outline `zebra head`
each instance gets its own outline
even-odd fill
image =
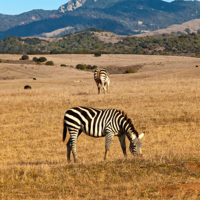
[[[142,144],[141,139],[144,135],[144,133],[143,133],[139,135],[137,139],[137,137],[131,139],[133,140],[130,141],[130,145],[129,148],[130,152],[134,155],[138,154],[142,154]]]

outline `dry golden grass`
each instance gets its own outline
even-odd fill
[[[191,63],[192,62],[198,62],[197,59],[193,58],[182,57],[170,56],[158,56],[144,55],[122,54],[103,54],[99,57],[96,57],[92,54],[49,54],[47,55],[29,55],[29,59],[32,60],[34,56],[35,57],[39,58],[40,57],[46,57],[48,61],[52,60],[55,64],[55,66],[59,66],[62,64],[71,65],[75,67],[78,64],[85,64],[96,65],[101,67],[110,66],[125,66],[141,64],[148,63],[172,62],[176,62],[180,63],[184,60]],[[7,60],[18,60],[20,59],[22,55],[0,54],[0,59]],[[0,66],[3,65],[0,62]]]
[[[20,69],[21,65],[0,64],[0,70],[6,67],[13,70],[4,71],[1,78],[9,71],[7,75],[18,77],[11,80],[0,80],[0,153],[0,199],[146,199],[150,198],[165,199],[200,199],[200,138],[199,134],[200,126],[200,69],[194,66],[199,63],[196,58],[134,56],[128,62],[129,57],[119,55],[116,59],[122,63],[125,59],[126,65],[147,63],[137,74],[119,75],[111,75],[110,95],[97,95],[97,90],[92,73],[78,71],[74,69],[44,66],[36,70],[30,66],[21,71],[20,77],[15,72]],[[66,154],[66,145],[62,141],[62,131],[63,115],[67,109],[78,105],[99,108],[117,108],[125,111],[132,120],[139,133],[145,131],[146,135],[143,139],[143,158],[137,159],[133,158],[128,149],[128,159],[124,161],[118,138],[115,137],[112,142],[108,160],[104,163],[103,159],[105,146],[105,138],[94,139],[82,133],[77,142],[77,155],[79,160],[79,164],[67,163]],[[38,75],[36,82],[28,78],[26,70],[34,75]],[[28,83],[34,88],[30,90],[23,90],[23,86]],[[83,83],[77,83],[73,81],[82,79]]]

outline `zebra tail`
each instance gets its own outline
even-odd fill
[[[97,73],[97,80],[100,81],[100,70],[98,70]]]
[[[67,133],[67,126],[65,122],[65,120],[63,120],[63,143],[65,141]]]

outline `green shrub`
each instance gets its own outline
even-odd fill
[[[87,65],[86,68],[88,69],[92,69],[92,66],[91,65]]]
[[[86,70],[86,65],[80,64],[79,64],[75,67],[78,69],[82,70]]]
[[[38,58],[37,57],[33,57],[33,59],[32,60],[36,62],[38,61]]]
[[[48,61],[47,60],[46,65],[52,65],[53,66],[54,65],[53,61]]]
[[[127,73],[137,73],[132,69],[128,69],[124,72]]]
[[[37,65],[40,65],[42,63],[39,61],[37,61]]]
[[[64,64],[59,65],[62,67],[68,67]]]
[[[0,59],[0,63],[3,63],[2,59],[1,61]]]
[[[93,55],[95,55],[95,57],[100,57],[101,55],[101,53],[97,52]]]
[[[23,55],[21,58],[21,60],[28,60],[29,58],[29,56],[27,55]]]
[[[95,65],[90,69],[96,69],[98,67]]]
[[[40,57],[37,61],[44,62],[48,60],[44,57]]]

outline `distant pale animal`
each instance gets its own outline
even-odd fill
[[[72,151],[75,163],[77,161],[76,150],[76,143],[79,136],[82,132],[89,136],[97,138],[101,137],[105,137],[105,153],[104,160],[106,160],[107,154],[110,148],[112,138],[115,136],[118,136],[124,156],[127,157],[126,151],[126,147],[125,140],[126,136],[130,142],[129,151],[134,155],[141,154],[142,143],[140,139],[144,136],[144,133],[140,134],[140,136],[134,127],[132,122],[123,111],[118,110],[114,109],[98,109],[87,107],[75,107],[66,111],[64,115],[63,132],[63,142],[65,141],[68,129],[70,137],[67,143],[67,159],[70,163],[70,156]],[[92,151],[92,147],[89,147],[90,151]]]
[[[98,90],[98,94],[100,94],[101,86],[103,91],[105,93],[107,93],[109,90],[110,78],[108,72],[106,70],[102,69],[98,70],[100,69],[98,69],[94,71],[94,79],[97,85]]]
[[[31,89],[31,86],[27,85],[26,86],[25,84],[24,89]]]

